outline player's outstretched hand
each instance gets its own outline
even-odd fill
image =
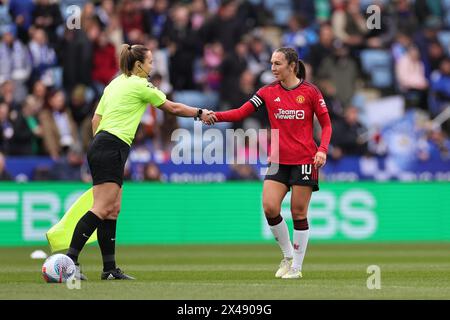
[[[327,155],[323,152],[319,151],[315,154],[314,161],[314,165],[316,169],[318,169],[324,166],[326,162]]]
[[[204,124],[209,125],[213,125],[217,120],[217,118],[214,112],[210,110],[204,110],[207,112],[203,112],[201,119]]]

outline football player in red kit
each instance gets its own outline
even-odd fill
[[[210,113],[210,120],[205,123],[240,121],[260,108],[265,107],[268,113],[271,129],[278,129],[279,139],[278,149],[272,141],[271,158],[271,163],[265,178],[263,188],[263,206],[265,215],[271,230],[284,256],[275,274],[276,278],[293,279],[302,277],[302,265],[306,250],[309,236],[309,227],[307,217],[307,213],[312,192],[319,190],[318,181],[318,169],[325,165],[328,147],[332,131],[331,124],[326,104],[319,90],[313,85],[305,81],[305,67],[299,59],[295,50],[291,48],[278,48],[271,57],[272,71],[277,80],[270,84],[258,90],[252,98],[239,108],[223,112]],[[282,201],[289,190],[291,190],[291,211],[294,227],[292,244],[287,225],[280,214]],[[318,148],[313,139],[313,123],[314,115],[316,115],[322,128],[321,144]]]

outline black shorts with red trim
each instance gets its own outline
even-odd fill
[[[313,164],[291,165],[285,165],[281,164],[271,163],[264,180],[271,180],[279,182],[285,184],[289,189],[292,185],[311,186],[313,191],[319,191],[319,185],[318,181],[319,177],[319,171],[315,168]]]

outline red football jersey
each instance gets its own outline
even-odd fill
[[[300,82],[298,86],[290,89],[284,88],[279,81],[277,81],[258,90],[256,94],[249,100],[256,109],[265,106],[268,112],[271,129],[278,129],[279,137],[279,162],[276,158],[277,148],[275,141],[272,141],[271,150],[271,161],[274,162],[291,165],[298,164],[312,164],[314,156],[317,152],[318,148],[313,138],[313,125],[314,113],[318,116],[328,112],[324,99],[317,87],[305,81]]]

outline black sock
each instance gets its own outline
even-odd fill
[[[79,254],[87,241],[92,234],[101,222],[102,220],[98,217],[97,217],[93,212],[89,211],[80,219],[75,228],[67,255],[76,263],[78,262],[78,258]]]
[[[116,268],[115,257],[115,249],[116,227],[116,220],[104,220],[98,227],[97,235],[100,248],[102,253],[103,265],[103,271],[107,271],[112,270]]]

